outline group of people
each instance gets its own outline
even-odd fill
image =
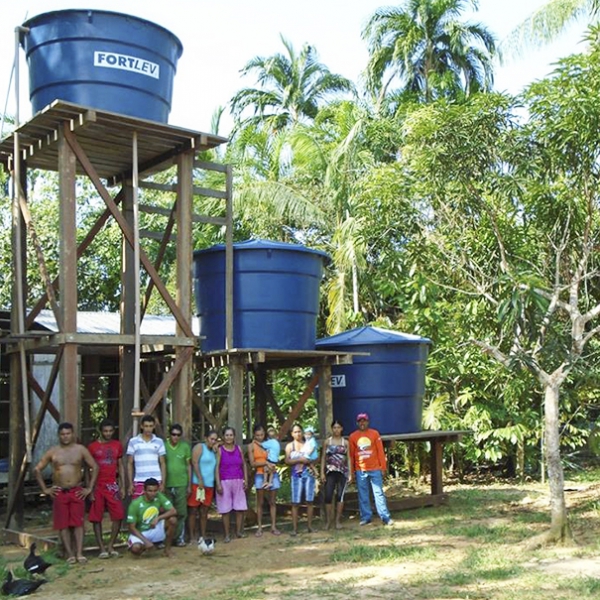
[[[53,525],[58,531],[69,563],[88,562],[83,553],[85,502],[89,501],[88,519],[92,523],[101,559],[118,556],[115,546],[125,516],[129,532],[128,544],[132,554],[139,555],[153,547],[164,548],[165,555],[170,556],[172,545],[185,546],[186,520],[190,543],[197,543],[200,548],[206,545],[208,512],[214,500],[223,520],[224,542],[245,537],[244,520],[247,509],[247,490],[250,483],[248,464],[254,473],[253,483],[256,491],[257,537],[263,536],[263,505],[266,498],[269,506],[271,535],[281,535],[277,525],[276,496],[281,483],[278,467],[282,448],[275,429],[258,425],[254,427],[252,440],[244,451],[235,441],[236,433],[232,427],[225,427],[220,440],[217,431],[211,431],[192,449],[183,438],[183,428],[177,424],[171,425],[166,441],[155,435],[156,420],[151,415],[144,415],[140,423],[141,432],[129,440],[125,453],[120,442],[114,439],[115,425],[107,418],[100,423],[100,437],[87,447],[76,443],[71,423],[60,423],[58,431],[60,444],[49,449],[35,467],[36,477],[43,492],[53,499]],[[314,499],[318,480],[324,485],[327,528],[340,529],[347,486],[356,480],[361,525],[368,525],[372,519],[370,496],[372,490],[378,515],[385,525],[392,523],[382,485],[387,463],[380,434],[369,426],[368,413],[359,413],[357,417],[357,429],[346,440],[340,421],[332,422],[331,435],[324,440],[321,455],[312,429],[296,424],[291,429],[292,440],[285,447],[285,463],[289,465],[291,478],[292,528],[290,535],[298,535],[299,507],[303,500],[307,507],[307,530],[313,532]],[[111,520],[111,533],[105,545],[101,522],[107,510]],[[42,473],[48,465],[52,465],[52,486],[47,486]],[[231,513],[235,513],[235,530],[231,530]],[[126,496],[131,498],[126,512],[124,501]],[[334,516],[334,498],[338,501]]]

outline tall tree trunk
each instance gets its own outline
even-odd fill
[[[547,542],[563,542],[572,540],[572,533],[567,518],[566,506],[564,492],[564,475],[560,452],[560,432],[559,409],[560,384],[551,376],[544,384],[545,432],[545,450],[547,465],[550,496],[551,522],[551,528],[547,538]]]

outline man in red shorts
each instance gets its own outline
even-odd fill
[[[120,556],[114,548],[125,514],[122,500],[125,494],[125,486],[122,445],[119,441],[113,439],[115,428],[113,422],[107,418],[100,422],[100,438],[88,445],[88,450],[98,465],[99,469],[96,487],[90,496],[91,502],[89,513],[89,521],[93,524],[93,528],[100,551],[99,558],[103,559]],[[102,522],[105,510],[107,509],[112,523],[110,537],[106,548],[103,541]]]
[[[98,466],[85,446],[75,443],[73,425],[65,422],[58,426],[59,445],[51,447],[43,456],[35,468],[35,474],[42,492],[53,499],[53,527],[58,530],[69,564],[88,562],[83,553],[85,499],[93,490],[98,474]],[[51,487],[46,486],[42,472],[48,464],[52,465],[53,476]],[[82,467],[90,469],[89,487],[83,487],[82,474]]]

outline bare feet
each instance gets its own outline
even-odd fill
[[[338,530],[342,530],[343,528],[342,524],[338,522],[337,522],[335,527],[337,531]]]

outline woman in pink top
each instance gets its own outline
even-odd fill
[[[247,509],[246,491],[247,485],[247,467],[240,447],[235,444],[235,430],[231,427],[227,427],[223,432],[223,443],[219,448],[217,453],[216,484],[216,501],[218,513],[222,514],[224,530],[224,542],[228,544],[231,540],[230,533],[230,514],[232,510],[236,511],[236,537],[241,538],[246,537],[243,527],[244,516]]]

